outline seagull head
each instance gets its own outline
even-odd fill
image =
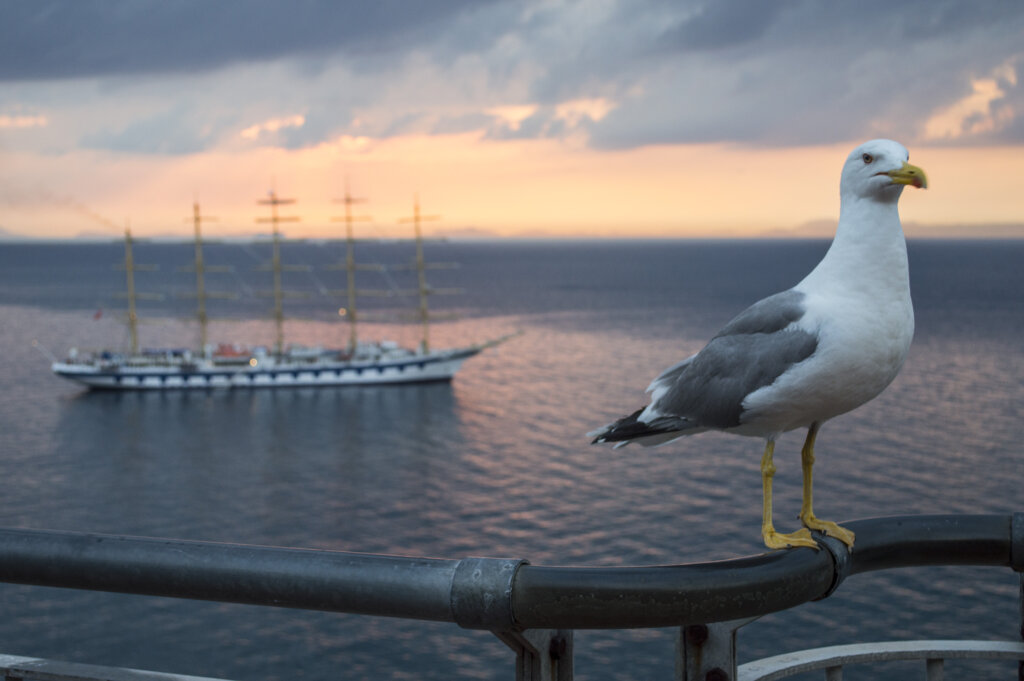
[[[908,162],[909,154],[906,148],[897,142],[885,139],[877,139],[862,144],[852,151],[845,163],[841,178],[841,194],[884,201],[894,201],[898,199],[904,186],[910,185],[919,188],[927,188],[927,181],[924,171]]]

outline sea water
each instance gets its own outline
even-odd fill
[[[710,561],[760,553],[760,441],[709,433],[657,448],[591,446],[584,433],[645,404],[644,387],[661,369],[696,351],[717,329],[750,302],[797,283],[828,248],[825,241],[498,241],[427,243],[427,259],[460,266],[427,271],[433,287],[463,289],[460,295],[430,297],[432,309],[449,318],[430,327],[433,347],[458,346],[521,331],[521,335],[468,361],[451,384],[266,391],[94,393],[51,375],[45,352],[125,345],[122,244],[0,244],[0,526],[80,531],[450,558],[487,556],[529,559],[535,565],[652,565]],[[1024,510],[1024,242],[914,241],[909,247],[918,331],[906,365],[892,386],[872,403],[826,424],[818,439],[814,505],[819,516],[837,520],[920,513],[1009,513]],[[448,624],[0,584],[0,653],[241,679],[506,679],[513,674],[513,654],[491,635]],[[765,617],[740,631],[740,661],[812,646],[891,639],[1018,637],[1018,582],[1008,568],[926,568],[851,576],[831,598]],[[272,344],[269,244],[211,243],[205,261],[233,269],[207,273],[206,288],[237,296],[209,301],[211,341]],[[309,345],[344,345],[344,273],[328,267],[343,259],[343,243],[287,243],[282,259],[311,269],[285,272],[287,339]],[[135,262],[160,266],[134,275],[137,291],[165,296],[140,302],[140,338],[146,346],[189,347],[197,344],[190,245],[144,242],[135,243]],[[576,678],[601,680],[671,678],[673,659],[672,629],[576,632]],[[410,271],[395,268],[385,274],[360,271],[359,287],[391,291],[391,296],[360,299],[361,336],[417,343],[421,328],[400,315],[418,304]],[[776,450],[776,526],[795,530],[800,498],[799,431],[783,436]],[[409,244],[360,243],[358,260],[398,266],[411,260]],[[899,678],[923,672],[915,664],[847,670],[847,678]],[[1012,677],[1016,663],[984,663],[984,673]]]

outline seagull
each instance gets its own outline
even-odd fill
[[[810,530],[834,537],[853,549],[854,533],[834,522],[817,519],[812,508],[812,475],[815,440],[823,423],[873,400],[893,381],[906,359],[914,329],[906,245],[898,213],[898,201],[905,186],[927,187],[924,170],[909,163],[907,148],[891,140],[877,139],[856,147],[844,162],[840,184],[840,217],[832,244],[818,265],[796,286],[758,301],[734,318],[699,352],[666,369],[647,387],[651,397],[649,405],[589,434],[595,443],[658,445],[708,430],[761,438],[767,442],[761,460],[763,491],[762,539],[768,548],[818,547]],[[799,517],[804,527],[788,535],[777,532],[773,526],[772,499],[773,458],[776,439],[784,432],[800,428],[808,429],[802,450],[803,496]]]

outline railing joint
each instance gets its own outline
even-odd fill
[[[814,600],[822,600],[831,596],[850,573],[851,565],[850,553],[852,549],[838,539],[816,532],[813,535],[819,546],[828,552],[832,559],[833,569],[832,580],[827,590],[820,596]]]
[[[466,558],[459,561],[455,569],[452,580],[450,602],[454,621],[463,628],[507,631],[517,629],[512,607],[512,587],[519,568],[529,562],[523,559],[481,558]]]

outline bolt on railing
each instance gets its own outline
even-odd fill
[[[846,524],[858,537],[853,552],[834,539],[818,537],[823,550],[796,549],[710,563],[663,566],[606,568],[532,566],[523,559],[490,558],[434,559],[31,530],[0,529],[0,581],[6,582],[452,622],[463,628],[491,630],[517,653],[517,679],[571,680],[573,630],[681,626],[676,675],[683,679],[736,678],[735,630],[753,618],[829,596],[850,574],[901,567],[935,565],[989,565],[1024,570],[1024,514],[916,516],[869,519]]]

